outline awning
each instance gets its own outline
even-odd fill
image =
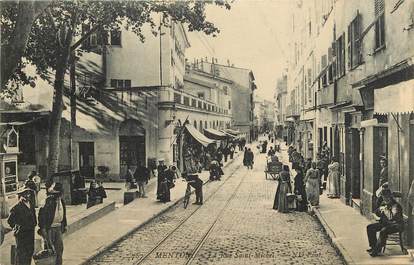
[[[208,129],[204,129],[204,133],[208,138],[218,140],[223,140],[228,138],[229,136],[226,134],[220,131],[216,130],[212,128]]]
[[[233,135],[236,136],[241,132],[236,130],[230,129],[226,129],[225,131],[228,133]]]
[[[236,138],[236,136],[227,132],[223,130],[220,131],[223,133],[228,137],[232,138]]]
[[[378,114],[399,113],[407,113],[414,112],[414,79],[410,79],[412,80],[405,81],[392,85],[379,89],[374,89],[374,112]]]
[[[191,135],[194,139],[204,146],[207,147],[209,144],[214,143],[217,141],[209,138],[208,138],[200,132],[193,126],[190,124],[186,124],[185,126],[187,130]]]

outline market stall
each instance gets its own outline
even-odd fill
[[[200,172],[202,167],[206,168],[209,163],[209,154],[215,150],[216,146],[217,140],[209,138],[200,132],[193,126],[189,124],[185,124],[185,131],[183,137],[183,153],[184,171],[189,173],[193,173]]]

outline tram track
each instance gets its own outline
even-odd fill
[[[226,200],[225,205],[222,207],[212,223],[208,225],[208,229],[197,242],[195,248],[191,252],[188,258],[183,264],[187,265],[191,263],[194,259],[206,240],[211,233],[226,209],[230,203],[237,193],[246,176],[248,175],[249,171],[246,171],[243,175],[240,181],[237,185],[230,197]],[[133,264],[135,265],[144,264],[158,249],[162,247],[165,242],[169,239],[193,217],[202,207],[197,207],[191,214],[184,219],[172,230],[165,236],[149,251],[137,262]],[[217,194],[226,183],[233,178],[236,172],[241,166],[237,166],[229,177],[227,177],[219,187],[205,200],[204,205],[212,198]]]

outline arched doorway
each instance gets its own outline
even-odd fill
[[[123,178],[125,177],[128,167],[135,168],[140,161],[145,166],[146,149],[145,142],[145,130],[141,122],[133,119],[129,119],[122,122],[119,127],[119,134],[120,168],[120,177]]]

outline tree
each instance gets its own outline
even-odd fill
[[[1,46],[1,89],[5,86],[6,82],[10,79],[15,72],[25,51],[26,46],[33,23],[36,19],[47,7],[52,2],[48,1],[30,1],[26,0],[24,1],[9,1],[1,3],[2,16],[1,25],[1,37],[2,41]],[[8,19],[12,17],[14,19]]]
[[[24,54],[25,59],[36,66],[37,72],[41,78],[47,79],[51,69],[54,73],[54,95],[49,124],[49,142],[48,169],[50,173],[57,172],[58,168],[60,145],[60,129],[63,106],[64,78],[69,66],[70,60],[75,60],[70,56],[75,56],[82,52],[80,48],[82,42],[93,33],[102,33],[114,30],[119,30],[120,26],[125,26],[139,36],[141,40],[145,42],[145,37],[142,33],[141,29],[144,24],[150,24],[155,35],[157,26],[153,20],[152,13],[158,13],[162,15],[162,26],[168,26],[170,20],[178,21],[187,25],[189,31],[200,31],[214,36],[220,31],[214,24],[206,20],[205,11],[205,5],[214,3],[229,9],[230,5],[225,0],[205,1],[194,0],[190,1],[165,2],[161,1],[98,1],[76,0],[78,1],[55,1],[49,4],[47,9],[39,15],[35,23],[33,23]],[[23,71],[18,70],[14,73],[19,77],[15,79],[22,82],[28,80]],[[10,11],[8,19],[13,22],[17,17]],[[90,28],[85,33],[81,30],[86,28]]]

